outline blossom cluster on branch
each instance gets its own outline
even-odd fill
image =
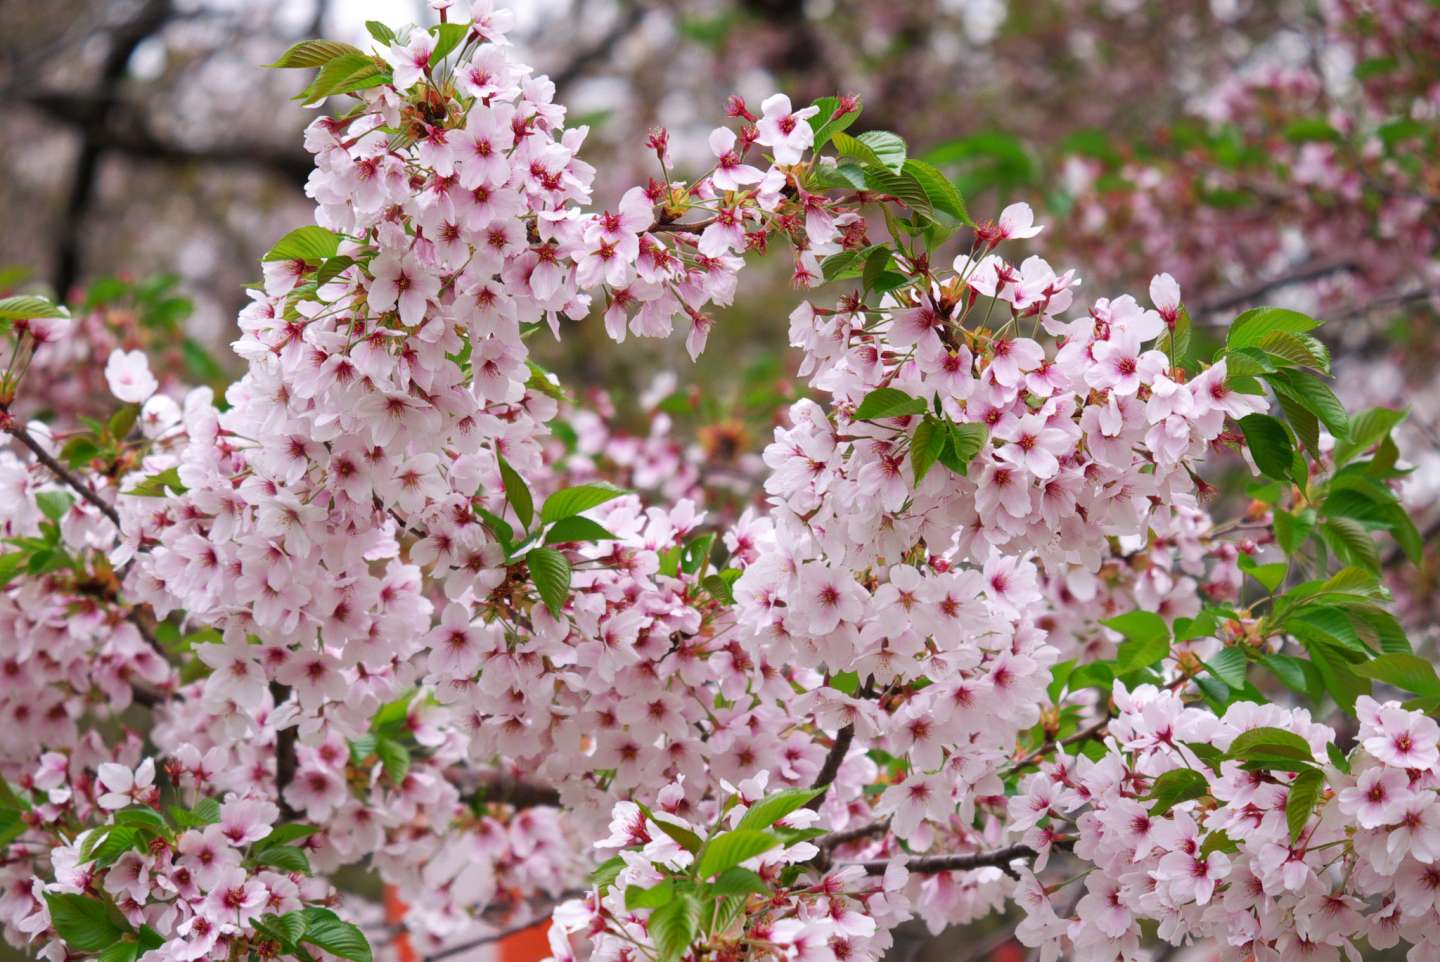
[[[2,451],[0,624],[5,633],[0,816],[6,938],[59,962],[77,954],[117,962],[323,955],[368,962],[373,950],[327,878],[359,863],[408,894],[410,929],[436,948],[553,908],[555,958],[879,959],[899,922],[919,916],[934,930],[1020,903],[1025,940],[1084,958],[1138,957],[1143,921],[1172,943],[1219,935],[1238,952],[1285,960],[1400,936],[1421,946],[1434,928],[1417,893],[1436,854],[1425,834],[1440,683],[1385,609],[1374,530],[1414,553],[1418,537],[1396,498],[1395,411],[1348,415],[1325,383],[1330,358],[1307,315],[1264,307],[1239,316],[1214,359],[1195,358],[1179,285],[1162,272],[1146,292],[1077,302],[1080,277],[1021,251],[1043,229],[1023,202],[977,224],[953,184],[888,132],[847,133],[860,114],[855,98],[731,100],[701,177],[673,177],[665,132],[648,140],[663,176],[593,211],[583,127],[567,128],[551,84],[511,55],[505,13],[479,3],[470,20],[393,31],[372,23],[373,50],[307,40],[275,66],[320,69],[302,99],[353,94],[354,109],[308,127],[316,218],[272,247],[233,346],[247,372],[222,392],[159,385],[143,352],[115,350],[103,371],[120,412],[71,428],[12,415],[30,360],[72,335],[68,313],[37,297],[0,300],[12,360],[0,385],[0,425],[20,447]],[[661,477],[656,464],[685,463],[659,436],[627,444],[531,359],[528,343],[596,315],[613,340],[668,336],[679,323],[697,356],[750,255],[787,246],[798,286],[844,285],[833,307],[804,303],[788,320],[806,388],[763,453],[765,499],[722,530],[707,525],[704,483]],[[1212,520],[1201,464],[1217,456],[1259,472],[1245,516]],[[1305,709],[1256,704],[1290,691],[1359,712],[1364,745],[1347,756]],[[1369,700],[1371,679],[1418,694],[1408,707]],[[1075,920],[1050,908],[1054,892],[1085,879]],[[1035,875],[1062,861],[1081,876],[1046,886]],[[667,502],[649,505],[627,486],[663,489]]]

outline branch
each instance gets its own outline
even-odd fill
[[[293,782],[298,766],[296,751],[297,729],[293,724],[276,732],[276,783],[277,801],[283,820],[292,821],[298,817],[298,813],[285,798],[285,789]],[[291,691],[289,687],[276,682],[270,682],[269,689],[276,708],[290,697]]]
[[[1309,262],[1277,276],[1222,295],[1211,301],[1201,302],[1195,309],[1195,314],[1213,314],[1251,302],[1277,289],[1318,279],[1336,273],[1346,273],[1356,270],[1358,266],[1353,260],[1344,259]]]
[[[945,855],[920,857],[900,862],[912,873],[933,874],[941,872],[970,870],[987,867],[996,867],[1012,878],[1019,878],[1010,863],[1016,860],[1033,860],[1038,854],[1034,849],[1022,844],[1018,844],[990,852],[967,855]],[[843,865],[858,865],[864,868],[867,874],[874,876],[883,875],[894,859],[880,859],[856,862],[836,863]]]
[[[841,765],[851,746],[854,736],[854,725],[850,724],[841,728],[837,733],[823,765],[812,784],[812,788],[828,788],[835,778]],[[806,807],[817,811],[826,794],[822,792],[807,803]]]
[[[20,102],[43,114],[47,119],[77,128],[98,149],[110,151],[143,161],[175,165],[201,164],[222,167],[256,167],[269,170],[296,185],[303,185],[313,169],[313,161],[306,153],[254,143],[220,144],[193,146],[160,139],[150,129],[142,110],[135,104],[110,97],[114,115],[97,118],[84,96],[62,91],[40,91],[25,96]]]
[[[558,791],[552,787],[522,780],[502,774],[495,774],[484,779],[472,797],[483,803],[507,804],[516,808],[545,807],[559,807],[560,799]]]
[[[527,921],[465,942],[450,946],[424,957],[422,962],[434,962],[467,952],[475,948],[501,941],[511,936],[528,930],[549,921],[551,914],[543,914]]]
[[[623,13],[613,26],[592,45],[574,56],[566,65],[551,75],[551,80],[555,84],[557,101],[566,87],[584,75],[591,65],[608,59],[615,46],[637,26],[647,12],[639,4],[627,4]]]
[[[0,428],[11,434],[25,447],[31,451],[35,458],[74,491],[99,510],[119,529],[122,522],[114,507],[102,499],[92,487],[65,467],[46,451],[4,407],[0,407]]]

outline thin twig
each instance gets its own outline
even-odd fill
[[[883,875],[892,864],[898,861],[912,873],[931,874],[948,871],[972,870],[987,867],[995,867],[1013,878],[1019,877],[1009,863],[1019,859],[1032,860],[1039,854],[1032,848],[1022,844],[1018,844],[990,852],[965,855],[950,855],[926,856],[907,860],[883,859],[837,863],[841,865],[858,865],[865,869],[867,874],[875,876]]]
[[[0,428],[11,434],[34,455],[36,459],[78,494],[102,512],[119,529],[122,521],[114,507],[102,499],[93,488],[65,467],[43,448],[6,409],[0,406]]]
[[[1220,296],[1210,301],[1202,302],[1195,307],[1195,314],[1213,314],[1251,302],[1277,289],[1318,279],[1333,274],[1354,271],[1358,265],[1349,259],[1308,262],[1283,274],[1255,283]]]

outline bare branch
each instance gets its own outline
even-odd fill
[[[838,731],[823,765],[812,784],[811,788],[827,788],[833,782],[844,759],[848,753],[854,738],[854,727],[852,723],[843,727]],[[807,802],[806,808],[818,810],[824,796],[823,792]]]
[[[870,875],[883,875],[892,862],[899,861],[912,873],[931,874],[948,871],[972,870],[987,867],[995,867],[1013,878],[1019,878],[1011,863],[1017,860],[1033,860],[1038,854],[1034,849],[1021,843],[990,852],[965,855],[926,856],[907,860],[885,859],[838,863],[842,865],[860,865]]]
[[[1309,262],[1275,277],[1246,286],[1207,301],[1201,302],[1192,309],[1195,315],[1219,313],[1254,301],[1273,291],[1286,287],[1319,279],[1334,274],[1355,271],[1358,265],[1350,258]]]
[[[119,529],[122,523],[114,507],[103,499],[90,485],[74,474],[46,451],[4,407],[0,407],[0,428],[13,436],[36,457],[34,458],[83,498],[94,506]]]

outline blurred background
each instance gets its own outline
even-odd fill
[[[1046,229],[1030,249],[1084,277],[1082,302],[1130,291],[1143,301],[1150,275],[1166,270],[1180,281],[1203,349],[1207,328],[1258,302],[1297,307],[1321,316],[1346,404],[1409,408],[1401,454],[1415,469],[1404,487],[1429,549],[1420,569],[1393,563],[1392,583],[1418,648],[1436,633],[1440,472],[1440,314],[1440,4],[1427,0],[515,0],[514,42],[555,82],[573,123],[591,127],[584,157],[601,168],[596,205],[660,172],[642,143],[652,127],[667,127],[679,170],[696,173],[709,155],[704,141],[731,93],[755,103],[776,89],[801,102],[836,93],[861,95],[860,129],[892,129],[953,178],[979,221],[1013,201],[1029,201]],[[0,4],[0,290],[49,289],[85,318],[91,347],[49,356],[44,405],[104,409],[92,349],[145,346],[173,378],[222,385],[238,368],[227,347],[260,256],[282,233],[311,220],[300,131],[316,115],[289,100],[309,80],[299,71],[262,70],[295,40],[319,35],[366,45],[365,20],[433,22],[428,4],[408,0],[8,0]],[[662,429],[702,476],[724,480],[737,504],[754,499],[755,458],[794,391],[784,350],[787,315],[797,299],[785,256],[749,273],[734,307],[720,314],[706,354],[692,366],[679,340],[612,349],[598,323],[584,323],[539,354],[569,385],[640,436]],[[931,959],[1023,959],[1003,936],[971,931],[936,943],[917,931],[908,956]]]

